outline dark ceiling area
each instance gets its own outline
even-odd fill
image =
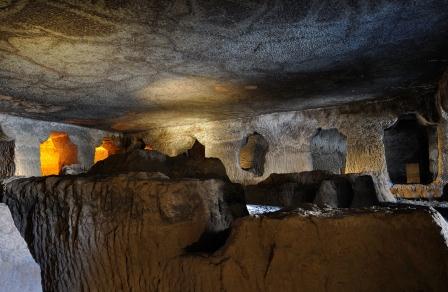
[[[432,98],[437,90],[437,84],[448,64],[448,0],[408,1],[371,1],[363,0],[329,1],[325,0],[301,1],[286,0],[268,1],[192,1],[182,0],[160,1],[76,1],[0,0],[0,112],[26,117],[126,132],[138,131],[156,127],[239,118],[280,111],[322,107],[362,100],[395,97],[411,97]]]

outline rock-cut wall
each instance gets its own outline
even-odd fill
[[[448,180],[446,171],[447,165],[446,134],[448,130],[445,114],[437,114],[442,110],[437,106],[434,98],[392,98],[387,100],[367,101],[328,108],[268,114],[244,119],[195,124],[178,127],[156,128],[143,133],[127,135],[135,140],[142,139],[154,149],[170,155],[176,155],[190,148],[196,139],[205,146],[206,156],[219,158],[225,166],[228,176],[232,181],[245,184],[254,184],[263,180],[273,173],[293,173],[313,170],[323,164],[319,159],[326,155],[325,162],[331,166],[328,170],[341,169],[347,173],[373,173],[385,179],[384,184],[390,183],[385,156],[384,131],[395,123],[400,115],[407,113],[416,113],[428,123],[437,127],[437,133],[430,150],[438,153],[430,153],[435,160],[434,166],[437,176],[432,183],[422,186],[420,192],[408,192],[413,186],[399,186],[401,190],[394,192],[398,196],[407,196],[436,197],[440,196],[444,185]],[[263,175],[259,176],[242,169],[239,164],[239,154],[246,141],[246,137],[255,132],[259,134],[267,141],[268,149],[265,158]],[[340,138],[334,139],[325,139],[326,148],[319,149],[320,144],[313,143],[317,134],[328,130],[337,131]]]

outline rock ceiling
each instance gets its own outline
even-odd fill
[[[91,0],[67,1],[0,0],[0,112],[22,116],[122,131],[136,131],[154,127],[242,117],[271,112],[325,106],[365,99],[399,96],[420,96],[426,99],[434,94],[439,78],[448,64],[448,0],[407,1],[336,0],[218,1],[183,0],[157,1]]]

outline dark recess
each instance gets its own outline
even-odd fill
[[[185,248],[185,251],[189,253],[209,253],[209,254],[213,253],[219,249],[224,246],[231,232],[231,227],[222,231],[216,232],[204,232],[201,236],[198,241]]]
[[[434,135],[435,128],[429,126],[425,126],[420,123],[415,114],[406,114],[400,116],[396,124],[384,131],[384,143],[386,160],[389,176],[392,182],[398,184],[404,184],[408,183],[406,171],[406,164],[419,164],[420,180],[420,184],[428,184],[432,182],[434,178],[434,174],[430,171],[429,140],[430,135]]]

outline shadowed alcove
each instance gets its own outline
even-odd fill
[[[78,162],[77,154],[78,154],[77,146],[71,142],[69,136],[64,132],[51,132],[49,138],[40,145],[40,149],[41,171],[43,176],[52,175],[58,175],[63,167],[68,165],[77,164]]]
[[[187,150],[185,154],[190,158],[193,159],[197,160],[201,160],[205,159],[205,146],[198,141],[196,139],[191,149]]]
[[[437,131],[435,127],[424,125],[424,123],[416,114],[405,114],[400,116],[397,122],[392,126],[384,131],[384,143],[386,160],[388,172],[392,183],[399,184],[427,184],[432,182],[435,178],[437,174]]]
[[[345,172],[347,148],[347,138],[337,130],[338,129],[318,129],[316,135],[312,137],[310,146],[314,170],[325,170],[333,173],[340,174]]]
[[[248,136],[246,140],[245,145],[241,148],[239,157],[240,167],[244,170],[251,172],[257,176],[262,176],[264,172],[265,155],[269,148],[268,143],[264,137],[257,133],[255,133]]]

